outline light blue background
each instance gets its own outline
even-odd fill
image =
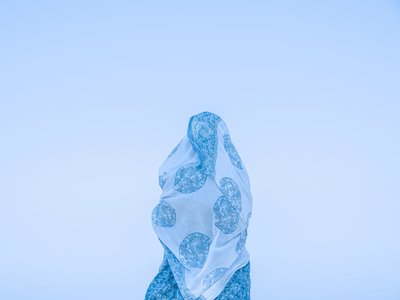
[[[252,262],[252,300],[400,300],[400,140],[400,3],[396,1],[132,1],[1,1],[0,13],[0,300],[115,300],[142,299],[161,262],[162,250],[151,226],[150,215],[159,198],[158,167],[185,133],[190,115],[206,110],[219,114],[228,125],[234,142],[249,172],[254,200],[254,212],[250,223],[248,245]]]

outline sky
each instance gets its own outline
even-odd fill
[[[400,29],[400,2],[377,1],[1,1],[0,9],[0,298],[6,300],[117,300],[142,299],[161,262],[163,251],[151,226],[151,212],[159,200],[158,167],[185,134],[190,116],[203,111],[215,112],[224,120],[249,174],[254,203],[247,244],[251,260],[252,300],[396,300],[400,299]]]

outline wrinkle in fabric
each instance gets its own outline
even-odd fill
[[[248,174],[225,123],[219,116],[210,112],[203,112],[190,118],[186,134],[171,152],[159,168],[159,184],[162,191],[159,202],[154,208],[151,215],[153,228],[164,250],[164,258],[158,273],[147,290],[146,299],[222,300],[227,299],[250,299],[250,257],[246,248],[247,232],[252,210],[252,197]]]

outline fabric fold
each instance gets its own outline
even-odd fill
[[[159,167],[159,184],[162,190],[159,202],[153,210],[151,216],[153,228],[164,249],[164,259],[160,270],[168,264],[170,272],[167,277],[172,275],[179,293],[175,292],[183,299],[188,300],[200,299],[215,299],[224,290],[235,274],[249,265],[250,256],[246,248],[247,230],[252,209],[252,198],[249,178],[245,167],[233,143],[226,124],[219,116],[210,112],[204,112],[190,117],[187,133]],[[179,299],[177,295],[176,298],[159,298],[162,299]]]

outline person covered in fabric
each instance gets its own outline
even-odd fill
[[[250,299],[250,259],[246,246],[247,230],[252,209],[252,198],[249,179],[246,169],[233,143],[225,122],[217,115],[210,112],[203,112],[190,118],[187,133],[169,155],[159,168],[159,184],[162,190],[159,202],[153,210],[151,216],[153,228],[164,249],[164,257],[158,273],[150,284],[145,295],[145,300],[167,300],[176,299],[193,300],[232,299],[245,300]]]

